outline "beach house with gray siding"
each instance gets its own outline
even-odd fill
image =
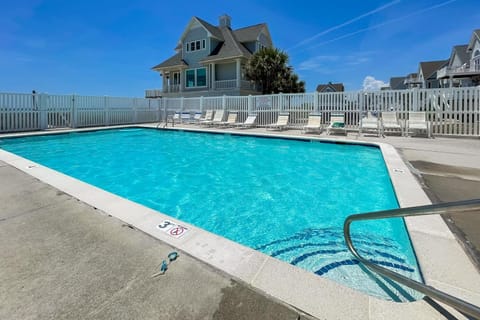
[[[162,88],[158,90],[146,90],[146,97],[179,97],[208,96],[261,94],[261,88],[247,78],[244,71],[247,60],[256,52],[265,47],[272,47],[272,41],[267,25],[263,23],[234,30],[231,27],[231,18],[227,15],[222,15],[219,19],[219,25],[215,26],[197,17],[191,19],[181,36],[175,49],[175,54],[151,69],[159,73],[162,78]]]

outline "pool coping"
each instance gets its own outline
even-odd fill
[[[188,254],[269,295],[318,318],[367,319],[387,318],[402,319],[411,315],[433,318],[437,318],[439,314],[423,300],[409,303],[396,303],[378,299],[354,290],[234,242],[115,195],[6,151],[0,149],[0,160],[5,162],[62,191],[106,213],[115,217],[152,236],[171,245]],[[440,216],[426,216],[404,219],[422,272],[425,283],[459,296],[468,301],[479,304],[480,300],[480,276]],[[276,132],[268,133],[228,130],[169,128],[167,130],[178,130],[290,139],[377,146],[382,152],[400,207],[423,205],[431,203],[421,187],[394,147],[386,143],[368,142],[319,137],[280,134]],[[150,125],[104,127],[28,133],[2,134],[0,138],[101,130],[117,128],[134,127],[156,128]],[[172,237],[158,228],[165,220],[187,227],[189,231],[179,238]]]

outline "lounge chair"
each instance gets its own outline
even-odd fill
[[[219,126],[224,127],[234,126],[236,123],[237,118],[238,114],[237,112],[229,112],[227,119],[227,121],[224,121],[218,124]]]
[[[409,112],[409,118],[406,123],[406,134],[410,134],[416,131],[425,131],[428,138],[430,139],[431,135],[430,128],[431,130],[430,122],[426,120],[426,113],[424,112]]]
[[[192,119],[191,117],[189,123],[198,123],[200,121],[202,114],[201,112],[195,112],[194,116],[193,117]]]
[[[275,130],[282,130],[286,128],[288,124],[289,118],[289,114],[287,113],[283,114],[279,114],[278,118],[276,123],[268,125],[267,128],[268,129]]]
[[[186,123],[190,122],[191,116],[190,112],[182,112],[180,116],[180,122],[182,123]]]
[[[396,112],[382,112],[382,134],[384,134],[385,130],[390,131],[399,131],[401,136],[402,134],[403,136],[403,130],[402,126],[397,117],[397,116]]]
[[[361,134],[365,132],[375,132],[379,137],[381,134],[380,123],[378,118],[374,116],[369,112],[366,117],[362,118],[360,121],[359,130],[359,134]]]
[[[303,126],[303,133],[307,133],[312,131],[315,132],[321,133],[321,132],[323,128],[321,121],[322,123],[322,118],[321,114],[310,114],[309,116],[307,125]]]
[[[205,116],[204,117],[199,119],[199,124],[206,124],[211,123],[213,117],[214,111],[212,110],[206,110]]]
[[[334,133],[338,133],[336,132],[344,133],[346,136],[347,132],[345,126],[345,114],[341,113],[343,114],[335,113],[337,114],[332,114],[330,118],[330,123],[328,127],[327,128],[327,135],[329,135],[333,132]]]
[[[225,116],[225,111],[223,110],[217,110],[214,115],[213,120],[206,122],[204,122],[204,124],[213,126],[216,125],[217,125],[223,122],[224,114]]]
[[[234,127],[239,128],[250,128],[255,127],[256,124],[255,124],[257,116],[258,115],[254,114],[252,115],[248,115],[247,119],[242,123],[237,123],[233,124]]]

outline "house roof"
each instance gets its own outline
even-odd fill
[[[470,51],[472,51],[474,46],[475,40],[480,41],[480,29],[477,29],[473,31],[467,50]]]
[[[234,30],[227,26],[214,26],[200,18],[193,16],[181,37],[175,49],[178,53],[161,63],[153,67],[152,69],[156,70],[168,67],[185,66],[189,66],[182,58],[181,50],[183,46],[182,43],[183,39],[189,30],[193,25],[199,24],[213,37],[221,41],[219,45],[206,57],[199,62],[203,63],[220,60],[236,58],[249,58],[252,54],[243,43],[257,40],[262,32],[266,33],[268,40],[271,46],[271,40],[267,25],[263,23]]]
[[[331,83],[331,82],[327,84],[322,84],[318,85],[316,91],[319,92],[324,92],[329,88],[333,90],[335,92],[342,92],[344,91],[344,87],[343,83]]]
[[[248,58],[252,55],[248,49],[241,43],[239,42],[234,33],[230,28],[226,27],[221,27],[220,30],[222,34],[224,41],[215,48],[210,55],[201,60],[200,62],[208,62],[212,61],[225,59],[230,58],[237,58],[241,57]]]
[[[389,83],[391,89],[394,90],[405,89],[406,87],[404,83],[406,77],[391,77]]]
[[[436,72],[447,64],[448,64],[448,60],[437,60],[439,61],[434,61],[420,62],[420,68],[422,72],[424,80],[425,79],[426,80],[432,77]]]
[[[154,70],[162,68],[172,67],[183,66],[188,66],[188,65],[182,58],[182,56],[181,51],[173,56],[159,64],[151,68]]]
[[[214,26],[207,22],[197,17],[194,17],[206,30],[216,38],[222,41],[224,41],[224,39],[222,33],[219,29],[218,27]]]
[[[267,29],[267,25],[264,23],[238,29],[233,31],[236,37],[239,42],[248,42],[257,40],[262,30]]]
[[[459,59],[461,64],[467,63],[469,60],[469,55],[467,51],[468,45],[457,45],[452,48],[452,52],[449,61],[449,65],[451,66],[453,62],[454,56],[457,55],[458,59]]]

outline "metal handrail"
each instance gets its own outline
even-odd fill
[[[428,296],[444,303],[456,309],[465,315],[480,319],[480,308],[465,301],[438,290],[432,287],[411,279],[388,269],[377,265],[364,258],[358,253],[353,244],[350,233],[350,226],[352,222],[362,220],[374,220],[386,218],[440,214],[451,212],[471,212],[480,210],[480,199],[453,202],[431,205],[380,211],[361,214],[357,214],[347,217],[344,223],[344,235],[347,246],[353,255],[362,263],[371,270],[390,279],[394,280],[404,285],[420,292]]]

